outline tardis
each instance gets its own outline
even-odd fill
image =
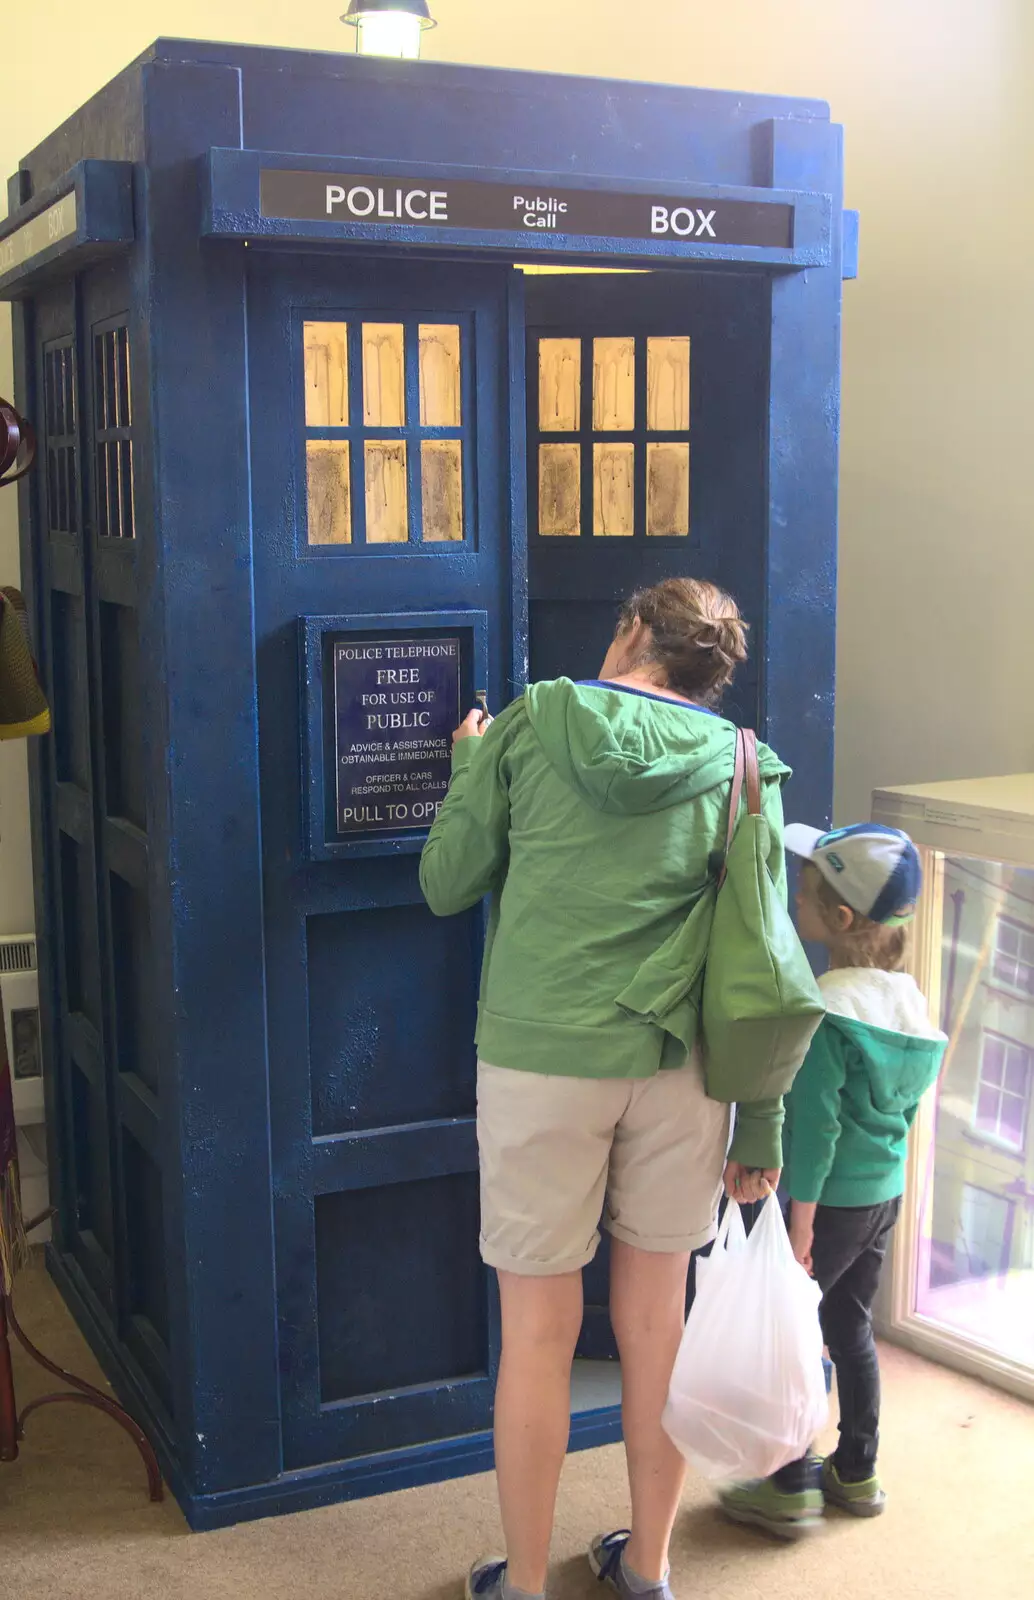
[[[19,486],[23,578],[56,727],[31,755],[33,838],[55,1227],[49,1270],[122,1397],[148,1429],[174,1492],[197,1529],[488,1468],[499,1335],[495,1283],[479,1262],[473,1030],[484,912],[436,921],[418,889],[418,852],[447,785],[450,732],[480,692],[497,711],[532,678],[595,676],[623,596],[666,575],[698,574],[732,590],[751,623],[752,654],[728,707],[793,764],[793,813],[822,823],[831,799],[841,282],[854,274],[856,219],[842,208],[842,134],[820,101],[161,40],[46,139],[13,176],[0,241],[0,295],[14,302],[17,404],[39,434],[39,465]],[[575,1448],[617,1437],[603,1259],[591,1275],[570,1435]]]

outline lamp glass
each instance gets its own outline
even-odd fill
[[[420,57],[422,24],[419,16],[400,11],[384,11],[360,15],[358,22],[358,54],[416,60]]]

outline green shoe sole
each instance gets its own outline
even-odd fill
[[[822,1490],[826,1503],[854,1517],[870,1519],[882,1515],[886,1509],[887,1501],[886,1493],[877,1483],[873,1491],[866,1495],[857,1494],[857,1489],[864,1486],[844,1485],[827,1462],[823,1467]],[[855,1494],[851,1493],[852,1487],[856,1490]]]
[[[814,1536],[823,1530],[823,1520],[821,1512],[798,1518],[777,1518],[755,1507],[721,1501],[721,1506],[724,1516],[738,1524],[756,1528],[784,1542],[798,1542]]]

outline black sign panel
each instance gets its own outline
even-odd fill
[[[428,829],[445,797],[451,770],[451,736],[460,719],[460,643],[457,638],[364,640],[339,637],[333,644],[335,757],[338,835]]]
[[[262,217],[306,221],[333,221],[367,225],[399,238],[409,229],[456,228],[490,232],[525,233],[537,240],[551,233],[582,236],[789,249],[793,244],[794,207],[787,204],[612,192],[600,190],[564,190],[530,184],[517,186],[478,182],[265,169],[260,172],[260,208]]]
[[[0,277],[26,264],[46,250],[75,234],[77,226],[77,197],[73,192],[66,195],[29,221],[6,233],[0,241]]]

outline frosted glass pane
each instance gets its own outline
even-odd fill
[[[408,498],[406,468],[406,443],[402,441],[368,440],[365,445],[366,507],[366,544],[408,542]]]
[[[580,427],[581,385],[581,340],[576,338],[544,338],[539,341],[539,429],[543,432],[574,432]]]
[[[595,338],[593,348],[593,427],[595,431],[631,431],[635,424],[635,343],[632,337]]]
[[[984,1082],[999,1086],[1002,1082],[1004,1059],[1004,1041],[993,1038],[987,1038],[984,1044],[981,1077]]]
[[[593,506],[593,533],[599,536],[631,536],[634,532],[634,472],[635,446],[630,443],[596,443],[593,448],[594,501]]]
[[[1018,1148],[1023,1147],[1027,1107],[1026,1100],[1009,1095],[1005,1095],[1002,1100],[1001,1125],[1001,1134],[1006,1141]]]
[[[423,538],[424,542],[459,541],[463,539],[462,456],[462,442],[457,439],[423,441],[421,447],[422,507]]]
[[[352,536],[350,461],[350,446],[347,440],[307,440],[306,445],[307,479],[308,540],[309,545],[341,545],[350,543]]]
[[[647,446],[647,534],[653,536],[687,536],[689,532],[690,504],[689,495],[689,443],[671,443],[651,442]]]
[[[461,387],[460,330],[457,325],[436,325],[426,324],[419,327],[420,418],[421,426],[461,427]]]
[[[307,426],[342,427],[349,426],[347,324],[338,322],[305,322],[304,329],[305,419]]]
[[[647,342],[647,428],[654,431],[688,431],[690,423],[690,343],[689,337],[650,337]]]
[[[548,536],[579,536],[581,524],[581,453],[579,444],[541,444],[539,451],[539,533]]]
[[[366,425],[374,427],[400,427],[405,425],[404,328],[399,324],[365,323],[362,330],[364,415]]]

